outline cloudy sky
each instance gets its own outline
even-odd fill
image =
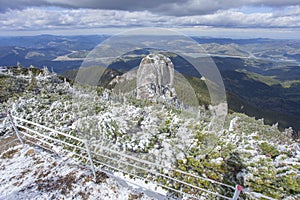
[[[252,37],[289,38],[300,39],[300,0],[152,0],[148,1],[136,0],[87,0],[83,1],[59,0],[0,0],[0,35],[21,35],[54,34],[66,35],[73,34],[107,34],[116,33],[130,29],[142,27],[163,27],[182,32],[189,35],[235,37],[245,38]]]

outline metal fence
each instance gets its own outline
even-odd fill
[[[69,153],[79,161],[90,165],[95,181],[97,180],[96,169],[103,172],[120,172],[133,178],[137,178],[146,182],[152,182],[168,191],[178,195],[179,196],[187,196],[196,199],[203,197],[219,199],[237,200],[243,188],[239,185],[233,186],[226,184],[207,178],[169,167],[150,162],[106,147],[101,147],[101,151],[98,151],[96,146],[88,142],[90,141],[81,139],[73,135],[67,134],[45,126],[37,123],[8,114],[15,132],[22,145],[25,142],[36,144],[40,144],[44,148],[54,150],[58,148]],[[201,183],[206,182],[218,188],[224,188],[225,194],[213,191],[208,188],[204,188],[196,184],[195,183]],[[192,180],[193,184],[187,180]],[[184,177],[180,179],[177,177]],[[177,185],[179,187],[173,187]]]

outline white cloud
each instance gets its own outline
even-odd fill
[[[5,30],[37,30],[61,28],[67,29],[84,28],[110,27],[135,26],[151,26],[157,23],[164,22],[163,17],[152,14],[146,11],[140,12],[119,11],[111,10],[98,10],[90,9],[68,10],[70,9],[62,10],[50,10],[38,8],[29,8],[22,10],[10,10],[4,13],[0,13],[0,26],[2,27],[2,31]]]
[[[29,8],[22,10],[9,10],[4,13],[0,13],[0,24],[2,31],[19,30],[38,30],[61,29],[91,28],[108,27],[132,27],[149,26],[172,27],[189,27],[200,26],[223,27],[241,27],[264,28],[284,27],[289,28],[300,28],[300,6],[293,6],[288,9],[285,15],[279,12],[275,13],[268,12],[266,13],[251,13],[247,14],[233,9],[218,11],[212,14],[189,16],[181,16],[177,17],[171,16],[165,16],[151,13],[148,11],[135,11],[135,12],[111,10],[81,9],[64,9],[60,10],[41,8]]]
[[[294,9],[290,11],[288,15],[272,13],[273,12],[259,13],[250,13],[248,14],[231,9],[219,11],[215,13],[211,14],[195,16],[182,17],[172,18],[171,23],[175,25],[188,26],[195,26],[199,25],[216,27],[239,27],[250,28],[248,27],[255,28],[277,28],[281,27],[292,28],[300,28],[300,15],[298,15],[299,7],[294,7]]]

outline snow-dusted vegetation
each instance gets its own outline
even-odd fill
[[[198,107],[197,111],[177,108],[167,105],[147,102],[130,97],[123,97],[117,96],[110,90],[86,86],[81,90],[54,74],[49,73],[46,69],[42,71],[34,69],[15,69],[8,72],[2,70],[2,81],[10,81],[14,83],[6,87],[5,93],[6,97],[1,104],[1,109],[8,110],[14,115],[78,137],[89,139],[95,151],[100,150],[103,146],[165,166],[174,168],[231,185],[241,184],[244,188],[241,199],[259,199],[261,194],[278,199],[300,199],[300,156],[299,141],[294,141],[291,136],[291,130],[280,132],[276,126],[265,125],[262,120],[256,120],[240,113],[228,114],[223,131],[213,132],[209,131],[211,113],[203,107]],[[82,191],[88,198],[96,197],[99,190],[101,195],[108,195],[112,199],[117,199],[124,194],[126,199],[135,199],[128,197],[132,194],[127,190],[118,188],[112,180],[96,185],[88,180],[90,175],[83,177],[82,174],[89,173],[71,161],[64,162],[62,158],[55,158],[41,151],[28,146],[24,147],[17,146],[1,154],[0,161],[1,174],[0,189],[6,193],[0,197],[30,197],[31,193],[42,197],[50,184],[59,184],[60,178],[65,176],[59,173],[71,173],[75,183],[65,188],[51,186],[53,198],[79,198]],[[216,186],[206,181],[200,182],[195,179],[173,172],[164,172],[169,176],[224,194],[232,195],[232,192],[220,186]],[[188,188],[152,175],[142,174],[141,176],[146,177],[169,187],[191,193]],[[5,135],[12,132],[8,118],[4,118],[0,132]],[[16,177],[12,174],[12,169],[21,170],[25,183],[18,182]],[[53,171],[44,170],[45,174],[39,174],[39,168],[46,165],[55,165]],[[18,93],[10,92],[16,90],[17,84],[22,82],[22,87]],[[31,169],[26,172],[25,166]],[[23,167],[18,169],[18,163]],[[21,186],[26,183],[26,187]]]

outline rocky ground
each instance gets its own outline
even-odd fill
[[[17,145],[3,149],[3,145],[16,138],[12,136],[6,136],[0,140],[1,144],[0,163],[0,199],[84,199],[105,199],[109,200],[124,199],[128,199],[132,200],[137,199],[153,199],[139,192],[134,192],[133,190],[120,185],[117,181],[103,173],[97,171],[97,179],[95,183],[93,180],[93,176],[90,169],[86,166],[79,165],[78,163],[64,155],[58,155],[33,146],[16,144]]]

